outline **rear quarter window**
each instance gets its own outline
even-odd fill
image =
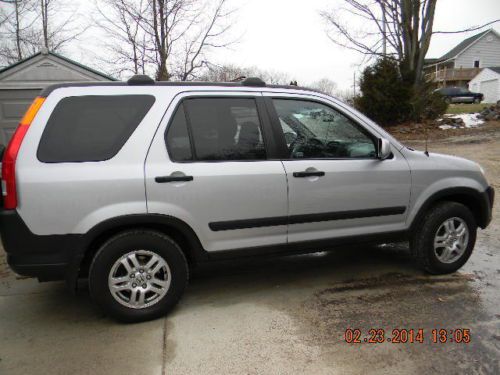
[[[102,96],[93,95],[89,96],[77,96],[64,98],[57,104],[49,118],[41,138],[37,152],[37,156],[40,161],[49,163],[68,162],[104,161],[113,158],[123,146],[149,111],[155,100],[154,96],[148,95],[128,95]]]

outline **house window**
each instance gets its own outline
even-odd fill
[[[480,66],[480,60],[474,60],[474,68],[479,68]]]

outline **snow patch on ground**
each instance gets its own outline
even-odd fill
[[[448,119],[453,119],[458,122],[451,124],[447,124],[439,125],[439,128],[443,130],[461,128],[474,128],[480,126],[484,124],[484,120],[477,117],[481,114],[477,113],[465,113],[461,114],[449,115],[444,115],[442,119],[438,121],[444,121]]]

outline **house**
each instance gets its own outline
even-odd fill
[[[484,94],[484,103],[495,103],[500,100],[500,65],[496,67],[491,67],[485,68],[476,76],[469,82],[469,89],[474,92],[480,92]]]
[[[14,64],[0,70],[0,144],[7,145],[22,116],[33,99],[44,88],[49,85],[66,82],[107,81],[114,81],[115,79],[53,52],[42,51]]]
[[[437,82],[439,87],[457,86],[462,87],[466,87],[470,80],[480,73],[483,68],[490,67],[500,66],[500,34],[493,29],[489,29],[468,38],[464,40],[445,54],[439,58],[425,60],[425,64],[424,71],[428,77]]]

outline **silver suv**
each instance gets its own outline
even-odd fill
[[[166,313],[178,302],[187,284],[190,266],[213,259],[293,252],[312,252],[350,243],[408,240],[416,262],[433,275],[454,272],[468,260],[475,244],[477,228],[485,228],[490,222],[494,193],[478,164],[461,158],[421,152],[407,148],[359,112],[332,97],[297,87],[267,85],[259,79],[248,79],[240,83],[158,83],[145,76],[135,76],[127,82],[55,85],[43,90],[26,113],[4,154],[2,170],[3,206],[0,229],[9,264],[17,273],[45,280],[64,279],[74,287],[78,278],[88,278],[90,292],[97,303],[111,316],[123,321],[140,321],[156,318]]]

